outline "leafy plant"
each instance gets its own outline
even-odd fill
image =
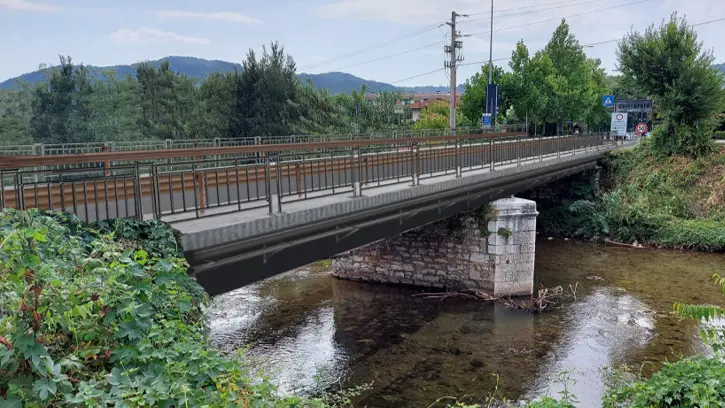
[[[637,408],[670,407],[692,408],[697,407],[721,407],[725,398],[725,389],[722,385],[725,381],[725,365],[719,358],[706,358],[701,356],[684,359],[674,363],[666,363],[664,367],[653,375],[650,379],[635,381],[626,380],[607,390],[603,398],[603,408],[618,408],[622,407]]]
[[[160,407],[200,406],[219,407],[253,406],[258,407],[324,407],[324,401],[279,397],[270,382],[251,376],[240,360],[224,357],[210,347],[205,334],[204,310],[209,299],[187,273],[188,264],[178,253],[178,248],[167,243],[156,245],[157,256],[142,247],[141,242],[158,243],[169,238],[169,229],[160,224],[148,228],[166,229],[167,233],[147,230],[132,249],[114,237],[115,233],[127,234],[131,225],[114,225],[114,232],[80,223],[75,217],[32,210],[25,212],[5,210],[0,215],[0,326],[0,403],[29,407],[69,406]]]

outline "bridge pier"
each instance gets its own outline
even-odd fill
[[[488,211],[482,211],[456,216],[417,228],[391,238],[374,243],[337,256],[333,261],[333,276],[344,279],[439,288],[451,290],[472,289],[481,290],[496,296],[531,295],[533,291],[537,207],[534,201],[511,197],[492,202]]]

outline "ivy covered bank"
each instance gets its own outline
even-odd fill
[[[328,401],[278,397],[271,383],[252,377],[239,360],[223,356],[209,346],[203,313],[208,301],[206,294],[187,274],[187,265],[172,229],[160,223],[126,220],[88,226],[73,216],[35,210],[24,212],[4,210],[0,216],[0,407],[58,407],[77,406],[100,407],[323,407],[331,405]]]

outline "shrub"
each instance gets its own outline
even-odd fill
[[[609,389],[603,398],[603,407],[608,408],[628,407],[633,408],[677,407],[685,408],[692,407],[721,407],[725,398],[725,366],[720,359],[700,357],[694,357],[681,360],[675,363],[666,363],[663,369],[655,373],[650,379],[637,381],[621,384],[617,387]]]
[[[716,140],[725,140],[725,131],[715,131],[714,134],[713,138]]]
[[[151,224],[140,225],[140,239],[156,249],[149,251],[137,242],[131,247],[113,239],[115,234],[132,238],[132,224],[122,223],[88,227],[72,216],[30,210],[24,213],[6,209],[0,215],[0,327],[0,402],[27,407],[69,406],[160,407],[199,406],[222,407],[250,406],[261,407],[299,406],[323,406],[322,402],[278,397],[270,383],[250,378],[240,361],[222,356],[211,348],[204,334],[203,310],[209,299],[187,273],[188,265],[169,240],[173,233],[153,230],[164,226]]]

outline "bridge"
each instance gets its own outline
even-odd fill
[[[87,221],[129,217],[166,220],[183,233],[182,242],[194,276],[210,295],[222,293],[303,265],[349,251],[478,208],[492,202],[594,167],[604,153],[617,147],[617,142],[602,134],[532,138],[517,129],[496,133],[476,129],[449,134],[403,135],[373,137],[289,139],[276,143],[240,143],[236,145],[149,149],[144,151],[101,149],[95,152],[48,154],[20,154],[0,156],[0,202],[3,208],[44,208],[73,213]],[[353,252],[335,263],[341,277],[360,278],[360,261],[366,258]],[[426,284],[401,276],[399,283]],[[496,263],[484,249],[487,262]]]

